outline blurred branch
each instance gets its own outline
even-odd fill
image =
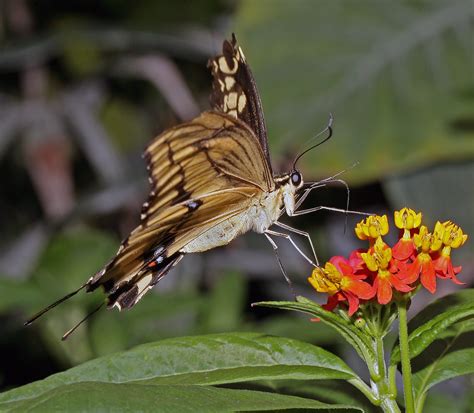
[[[129,74],[142,77],[148,80],[159,90],[173,110],[183,122],[184,121],[191,119],[199,114],[200,110],[178,68],[172,60],[163,55],[157,54],[135,58],[131,57],[125,58],[119,62],[116,71],[120,74]]]
[[[7,104],[5,102],[1,102],[0,107],[0,159],[8,146],[20,129],[24,121],[22,114],[21,105],[12,102]]]
[[[125,172],[119,155],[111,143],[111,140],[101,123],[97,119],[95,115],[95,110],[100,104],[103,98],[99,85],[90,83],[82,86],[65,95],[62,101],[61,109],[63,113],[77,133],[77,137],[82,148],[98,174],[105,184],[110,184],[119,181],[123,178]]]
[[[27,230],[16,239],[4,248],[0,256],[0,274],[14,278],[26,278],[32,271],[49,238],[45,224],[40,223],[34,225]]]
[[[183,30],[173,35],[151,32],[116,29],[97,29],[95,30],[77,30],[54,34],[27,43],[23,42],[3,49],[0,55],[0,69],[9,70],[17,70],[30,65],[43,63],[62,54],[64,43],[67,37],[72,35],[85,42],[91,42],[96,47],[108,52],[133,52],[139,49],[156,49],[170,56],[184,58],[188,60],[201,62],[215,53],[215,43],[212,34],[204,29]],[[208,42],[202,41],[207,38]]]
[[[48,73],[44,67],[37,65],[28,65],[23,68],[20,74],[20,80],[24,102],[23,111],[28,113],[23,119],[28,121],[24,128],[23,151],[26,158],[25,165],[32,181],[43,208],[49,218],[56,219],[65,216],[71,209],[74,202],[73,182],[68,143],[61,125],[61,122],[57,115],[47,102],[48,80]],[[33,17],[25,0],[9,0],[6,4],[5,12],[7,23],[13,32],[20,37],[25,37],[31,35],[34,25]]]

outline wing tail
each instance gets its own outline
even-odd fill
[[[142,298],[144,294],[163,278],[183,257],[183,253],[178,252],[166,258],[162,262],[152,261],[142,270],[137,273],[138,274],[127,281],[110,287],[105,291],[108,295],[107,300],[107,308],[117,307],[119,310],[128,309],[132,307]],[[100,280],[97,281],[100,285]],[[105,284],[103,289],[106,289]],[[97,289],[97,286],[92,287]]]

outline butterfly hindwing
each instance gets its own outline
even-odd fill
[[[108,297],[108,305],[123,308],[131,307],[182,258],[186,246],[198,237],[215,226],[245,211],[259,194],[273,190],[274,185],[268,163],[255,135],[246,125],[234,117],[219,112],[206,112],[192,121],[167,130],[153,141],[145,152],[152,189],[149,197],[142,210],[142,222],[123,243],[116,256],[106,267],[90,280],[87,289],[91,291],[102,285]]]
[[[231,115],[239,119],[248,125],[252,129],[260,144],[269,165],[270,161],[267,132],[263,112],[261,101],[254,78],[242,50],[237,44],[235,35],[232,35],[231,41],[225,40],[223,44],[223,54],[210,60],[208,64],[212,72],[213,80],[211,99],[211,104],[214,110],[220,111]]]

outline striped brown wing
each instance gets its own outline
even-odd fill
[[[108,296],[108,305],[123,308],[132,307],[144,293],[169,271],[183,256],[182,249],[190,242],[214,226],[248,209],[253,199],[260,194],[274,190],[274,184],[266,159],[252,131],[243,123],[231,116],[215,112],[205,112],[196,119],[168,130],[159,136],[150,144],[145,153],[147,160],[152,190],[142,212],[142,222],[122,244],[115,258],[101,271],[89,281],[87,288],[93,290],[102,285]]]
[[[260,144],[270,169],[271,169],[267,133],[262,106],[255,80],[241,48],[237,44],[236,35],[232,35],[231,41],[225,40],[223,44],[223,54],[210,60],[208,65],[211,69],[213,77],[213,90],[211,96],[211,104],[214,110],[220,111],[231,115],[243,121],[252,129]]]

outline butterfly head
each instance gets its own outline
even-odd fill
[[[295,190],[296,190],[300,189],[303,185],[303,179],[301,173],[297,170],[293,170],[289,175],[289,181],[294,188],[295,186]]]
[[[298,190],[302,188],[304,184],[302,175],[298,170],[294,169],[292,171],[283,175],[276,177],[275,181],[280,188],[282,196],[283,204],[287,214],[290,216],[293,214],[295,207],[295,196]]]

